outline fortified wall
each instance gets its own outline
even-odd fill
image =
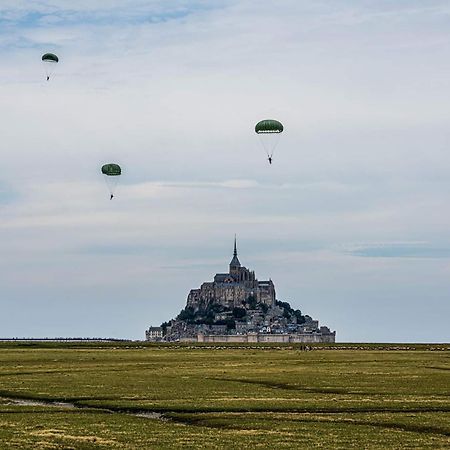
[[[197,337],[197,342],[214,343],[321,343],[325,342],[330,343],[335,343],[335,331],[326,335],[318,334],[268,334],[250,333],[243,335],[206,335],[199,333]]]

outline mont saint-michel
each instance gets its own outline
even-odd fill
[[[259,281],[254,272],[241,265],[238,256],[235,238],[233,256],[227,273],[217,273],[212,281],[205,282],[197,289],[192,289],[188,295],[186,305],[176,318],[164,323],[159,327],[150,327],[146,332],[146,339],[150,341],[240,342],[335,342],[335,331],[331,332],[327,326],[319,326],[319,322],[308,315],[303,315],[300,310],[294,310],[288,302],[279,301],[276,297],[275,285],[272,280]]]

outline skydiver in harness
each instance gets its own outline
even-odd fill
[[[268,159],[269,163],[272,164],[272,156],[269,156]]]
[[[114,196],[113,194],[110,194],[110,200],[112,200]]]

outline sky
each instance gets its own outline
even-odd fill
[[[146,328],[175,317],[185,304],[189,290],[228,268],[236,232],[240,263],[256,271],[257,278],[274,280],[278,297],[336,331],[338,342],[450,342],[450,6],[447,1],[329,0],[308,1],[198,0],[0,0],[0,312],[0,337],[109,337],[143,339]],[[285,127],[270,167],[254,130],[255,122],[267,118],[279,119]],[[124,171],[112,202],[99,168],[108,162],[119,163]],[[54,51],[61,58],[53,77],[46,83],[41,54]]]

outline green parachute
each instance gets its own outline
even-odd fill
[[[102,166],[101,171],[104,176],[108,189],[110,193],[110,201],[113,197],[119,180],[122,172],[121,167],[117,164],[113,163],[109,163]]]
[[[259,122],[255,125],[255,131],[258,135],[260,139],[262,145],[267,155],[269,163],[272,164],[273,154],[279,142],[280,136],[284,129],[282,123],[276,120],[271,119],[267,119]]]
[[[50,77],[53,73],[57,63],[59,62],[59,60],[58,56],[52,53],[45,53],[41,58],[45,68],[46,78],[47,76],[47,81],[49,81]]]

